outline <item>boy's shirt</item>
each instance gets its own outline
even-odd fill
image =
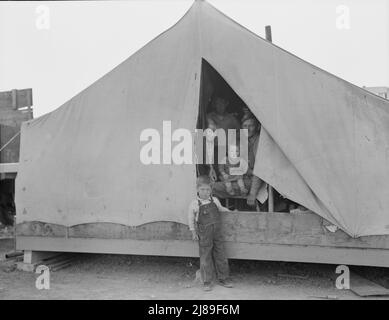
[[[210,198],[205,200],[201,199],[198,197],[190,203],[188,211],[188,216],[189,228],[191,231],[195,230],[195,224],[198,220],[199,206],[199,202],[198,204],[199,200],[202,206],[203,205],[211,203],[211,199]],[[227,212],[231,211],[229,209],[222,206],[220,202],[216,197],[212,197],[213,201],[217,207],[220,213],[221,212]]]

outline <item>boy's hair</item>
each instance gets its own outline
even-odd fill
[[[207,185],[211,186],[212,184],[212,182],[209,176],[203,175],[197,178],[196,184],[197,188],[202,185]]]

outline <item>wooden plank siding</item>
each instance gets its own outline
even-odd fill
[[[229,212],[223,214],[222,222],[224,241],[238,243],[292,245],[355,248],[389,249],[389,236],[371,236],[356,238],[352,238],[341,230],[332,233],[325,228],[323,219],[317,215],[312,213],[291,214],[287,213],[247,212]],[[191,240],[191,233],[186,225],[180,223],[164,221],[158,221],[134,227],[111,223],[94,223],[82,224],[70,227],[40,222],[27,222],[18,224],[16,230],[17,236],[32,237],[103,239],[159,240]]]
[[[33,105],[32,96],[32,90],[33,89],[30,88],[26,89],[20,89],[18,90],[16,89],[8,91],[0,92],[0,107],[1,109],[6,108],[13,109],[15,110],[21,108],[27,107],[31,107]]]

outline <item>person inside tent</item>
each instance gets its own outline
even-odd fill
[[[258,145],[261,126],[257,119],[253,117],[243,119],[242,125],[242,129],[247,129],[248,141],[248,165],[247,172],[243,176],[244,185],[248,191],[247,200],[247,204],[250,206],[255,206],[257,197],[261,191],[261,193],[264,193],[266,189],[265,184],[260,178],[253,174],[253,172]],[[222,198],[229,198],[229,193],[227,192],[225,183],[221,182],[216,182],[214,185],[214,192],[215,196]],[[239,188],[235,190],[237,195],[242,195]]]
[[[236,117],[232,114],[227,112],[227,108],[229,104],[229,101],[219,95],[215,95],[211,102],[213,109],[211,112],[206,115],[207,128],[212,130],[214,133],[218,129],[223,129],[225,134],[225,139],[218,139],[215,134],[208,134],[207,133],[206,139],[207,153],[209,156],[211,153],[214,160],[218,159],[218,150],[225,150],[228,142],[228,129],[232,129],[237,130],[237,134],[239,134],[240,124]],[[208,166],[208,174],[215,183],[219,175],[218,170],[218,166],[212,164]],[[212,142],[214,145],[214,152],[210,149]],[[217,160],[212,163],[216,164]]]
[[[217,96],[215,100],[213,101],[213,105],[214,111],[210,112],[206,117],[213,120],[216,125],[217,130],[218,128],[225,130],[226,137],[228,137],[228,129],[232,129],[239,130],[240,126],[239,122],[236,117],[232,114],[227,112],[227,108],[229,104],[229,101],[223,97]]]
[[[224,182],[226,189],[227,193],[233,196],[235,195],[235,184],[239,187],[241,195],[247,195],[248,191],[245,186],[243,176],[248,170],[248,164],[246,160],[240,156],[239,144],[230,144],[228,150],[228,155],[223,159],[223,163],[219,164],[218,166],[220,174],[220,180]]]
[[[241,119],[241,123],[242,123],[246,120],[250,118],[255,118],[255,117],[252,113],[250,109],[249,109],[247,105],[244,105],[242,108],[243,114]]]
[[[251,117],[243,118],[242,121],[242,129],[247,129],[248,139],[248,162],[249,166],[247,174],[252,175],[253,173],[254,166],[255,162],[255,157],[257,152],[261,127],[261,125],[257,119],[253,116]]]
[[[246,173],[246,177],[248,177],[251,183],[249,189],[250,191],[247,198],[247,203],[250,207],[255,205],[258,194],[263,188],[265,184],[260,178],[253,174],[254,166],[258,147],[261,128],[260,122],[251,113],[251,116],[242,118],[242,129],[247,129],[248,139],[248,168]]]
[[[248,169],[246,175],[251,176],[252,181],[249,195],[247,198],[247,203],[254,206],[256,198],[262,198],[265,202],[266,194],[266,183],[260,179],[260,178],[253,174],[253,172],[257,150],[258,148],[261,125],[248,108],[248,111],[244,111],[244,115],[242,119],[242,129],[248,129]],[[274,190],[274,197],[275,199],[274,204],[276,212],[283,212],[306,211],[307,209],[300,205],[289,200],[289,199],[282,197],[279,193]]]
[[[217,180],[217,173],[214,166],[215,162],[215,147],[217,144],[217,139],[216,132],[215,132],[217,128],[216,124],[212,118],[208,117],[206,119],[207,124],[207,128],[205,133],[205,150],[206,162],[209,166],[209,170],[208,175],[213,183]]]

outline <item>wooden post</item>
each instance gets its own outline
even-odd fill
[[[268,211],[270,212],[274,212],[274,197],[273,190],[272,186],[268,185]],[[271,26],[269,25],[265,27],[266,36],[266,40],[267,40],[270,42],[272,42],[272,35]]]
[[[270,212],[274,212],[274,195],[272,186],[268,185],[268,211]]]
[[[14,89],[10,92],[12,92],[12,108],[16,110],[18,107],[17,95],[17,91],[18,90]]]
[[[28,107],[28,112],[30,121],[32,118],[33,120],[33,113],[32,108],[31,108],[33,104],[32,95],[32,89],[29,89],[27,92],[26,98]]]
[[[24,252],[23,263],[28,264],[33,264],[39,262],[44,259],[51,258],[49,257],[55,256],[59,254],[58,252],[42,251],[24,250]]]
[[[267,41],[272,42],[272,35],[271,26],[269,25],[265,27],[266,36],[266,40],[269,40]]]

